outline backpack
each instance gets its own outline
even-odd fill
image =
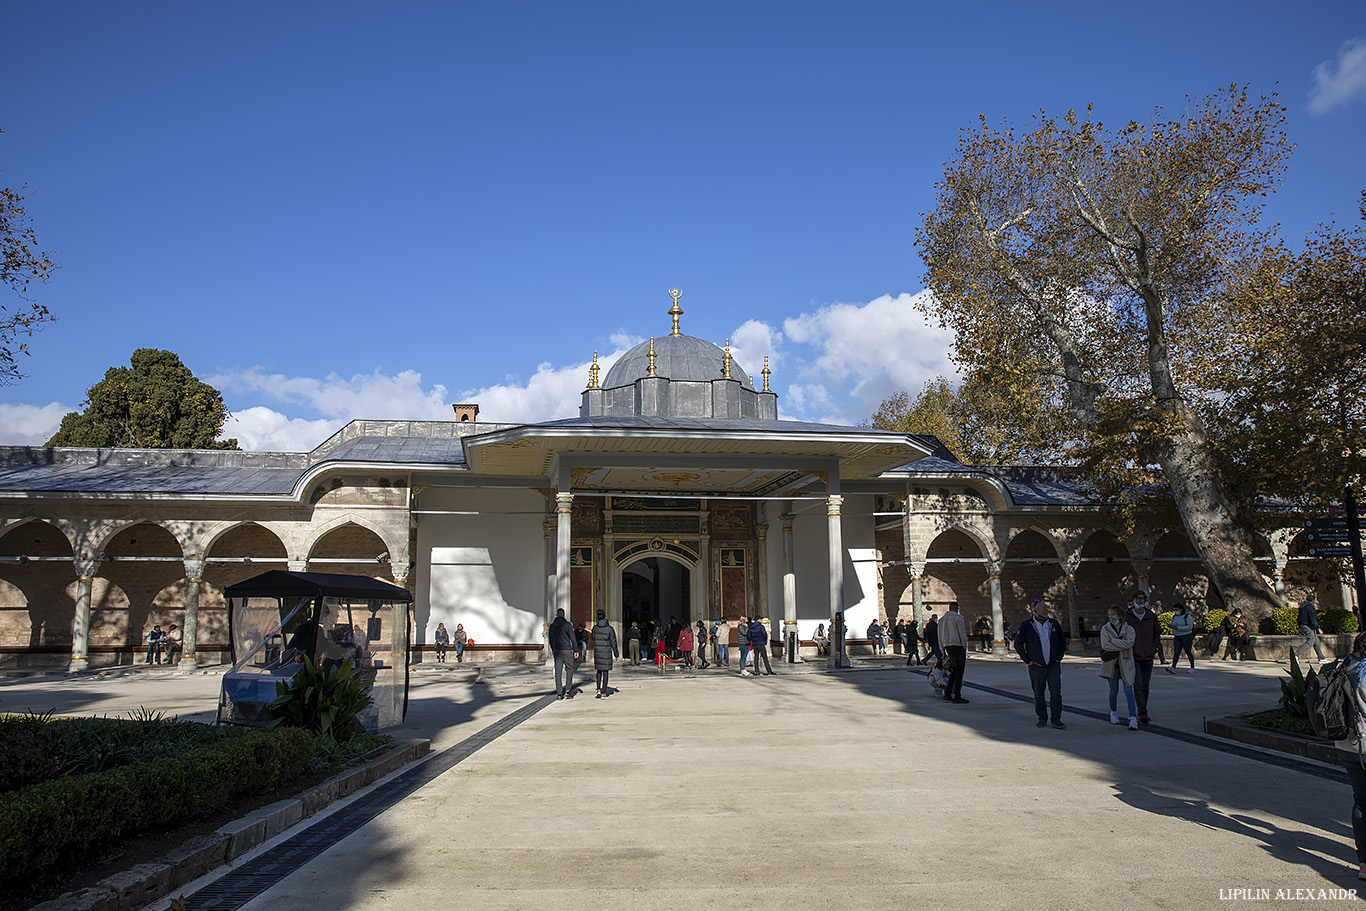
[[[1305,694],[1305,702],[1309,719],[1316,735],[1322,738],[1336,741],[1354,739],[1357,735],[1358,708],[1356,698],[1355,674],[1349,672],[1349,667],[1354,670],[1358,662],[1345,663],[1337,668],[1317,674],[1308,681]]]

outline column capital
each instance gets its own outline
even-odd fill
[[[790,513],[786,513],[780,516],[781,523],[781,527],[784,532],[791,532],[794,526],[795,516]]]
[[[559,514],[568,514],[571,512],[574,495],[571,493],[557,491],[555,495],[556,511]]]
[[[308,560],[290,560],[287,565],[290,572],[308,572]]]
[[[394,584],[400,587],[405,587],[411,567],[411,563],[390,563],[390,570],[394,580]]]
[[[76,574],[79,579],[86,580],[92,579],[99,574],[100,562],[97,558],[83,557],[77,557],[73,564],[74,569]]]
[[[204,573],[206,561],[202,559],[185,559],[184,566],[187,581],[201,581]]]
[[[989,579],[999,579],[1003,570],[1003,563],[995,561],[989,561],[985,564]]]
[[[841,513],[841,507],[844,497],[839,494],[827,496],[828,516],[839,516]]]
[[[912,579],[921,579],[927,567],[927,563],[923,561],[907,561],[905,564]]]

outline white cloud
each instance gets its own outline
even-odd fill
[[[357,374],[347,379],[333,373],[321,379],[268,374],[256,367],[245,370],[216,375],[205,380],[226,393],[252,394],[283,403],[306,405],[324,416],[350,419],[451,420],[450,398],[446,387],[437,384],[428,389],[422,387],[421,374],[410,370],[389,377],[377,370],[370,374]]]
[[[917,294],[884,295],[865,304],[840,303],[823,306],[815,312],[784,320],[785,335],[793,342],[815,349],[815,356],[796,365],[799,384],[788,386],[791,407],[802,419],[856,422],[867,418],[883,398],[901,390],[916,392],[934,376],[957,374],[948,356],[953,340],[951,332],[928,322],[916,307],[930,292],[922,291]]]
[[[42,406],[0,403],[0,445],[42,446],[56,432],[65,413],[79,409],[53,402]]]
[[[254,406],[233,413],[222,429],[222,438],[237,438],[240,448],[251,451],[288,452],[308,452],[326,440],[347,422],[342,419],[324,419],[312,420],[293,418],[263,406]]]
[[[1336,59],[1322,62],[1313,71],[1314,84],[1309,91],[1308,110],[1314,115],[1324,115],[1340,107],[1345,107],[1355,100],[1366,96],[1366,38],[1356,37],[1343,44]]]
[[[776,371],[781,362],[780,346],[784,337],[780,331],[764,322],[751,319],[739,326],[731,335],[731,352],[735,360],[748,373],[755,388],[760,390],[763,385],[761,373],[765,357],[769,358],[769,368]]]

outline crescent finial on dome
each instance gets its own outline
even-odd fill
[[[592,363],[589,369],[589,379],[588,388],[593,389],[599,387],[599,372],[600,368],[598,364],[598,351],[595,349]]]
[[[732,356],[730,350],[730,340],[726,339],[725,347],[723,357],[723,378],[731,379],[731,364]]]
[[[673,302],[671,307],[668,312],[672,318],[672,328],[671,335],[676,336],[681,335],[679,322],[679,318],[684,312],[679,304],[679,300],[682,292],[678,289],[670,289],[668,292]]]
[[[769,356],[764,356],[764,366],[761,372],[763,379],[763,392],[770,392],[769,381],[772,372],[769,367]]]

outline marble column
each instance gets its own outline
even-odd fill
[[[407,580],[411,567],[411,563],[391,562],[389,566],[394,585],[401,588],[407,588]],[[416,630],[416,600],[408,603],[407,612],[407,630]],[[415,654],[410,642],[406,647],[409,665],[415,662]],[[399,637],[399,632],[396,628],[391,636],[391,641]],[[395,649],[396,653],[401,650]]]
[[[197,637],[199,598],[205,564],[204,560],[186,560],[184,564],[186,575],[186,589],[184,601],[183,644],[182,654],[177,666],[181,672],[193,672],[198,669],[197,656]]]
[[[552,657],[549,641],[549,628],[555,617],[556,602],[555,597],[555,556],[554,552],[555,542],[552,535],[554,520],[548,515],[543,524],[544,532],[544,605],[544,619],[542,633],[542,643],[545,661],[550,661]]]
[[[556,492],[556,508],[555,597],[555,611],[564,610],[566,618],[570,616],[570,562],[571,536],[571,517],[573,493]]]
[[[98,572],[99,564],[97,560],[86,558],[78,558],[75,562],[75,569],[78,576],[72,630],[72,653],[67,673],[78,673],[86,671],[89,667],[88,644],[93,585],[94,579]]]
[[[844,596],[842,529],[841,508],[843,497],[835,493],[827,497],[829,591],[831,616],[842,615],[845,609]],[[851,667],[847,652],[847,618],[843,620],[840,642],[833,644],[827,664],[832,667]]]
[[[923,628],[924,616],[923,587],[923,575],[927,564],[920,562],[908,562],[907,566],[910,573],[910,580],[912,596],[912,618],[918,631]]]
[[[1002,564],[994,562],[987,563],[993,630],[993,654],[1000,655],[1006,655],[1009,651],[1004,628],[1001,581]]]
[[[797,618],[795,581],[794,515],[785,513],[780,519],[783,563],[782,588],[784,627],[785,634],[789,623],[795,629]]]

